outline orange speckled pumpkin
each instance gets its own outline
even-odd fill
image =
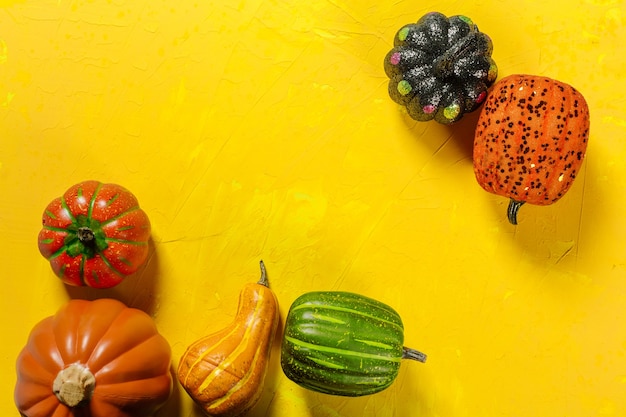
[[[33,327],[26,345],[17,358],[17,381],[14,393],[15,402],[21,415],[27,417],[129,417],[150,416],[166,402],[170,395],[172,387],[172,378],[170,368],[171,351],[168,343],[158,332],[152,319],[143,311],[128,307],[119,301],[111,299],[100,299],[95,301],[71,300],[53,316],[46,318]]]
[[[583,96],[572,86],[546,77],[530,75],[510,75],[495,84],[481,111],[475,134],[473,158],[475,176],[479,184],[489,192],[510,198],[508,217],[512,224],[517,224],[517,213],[522,204],[549,205],[560,199],[570,188],[582,164],[586,151],[589,133],[590,117],[587,104]]]

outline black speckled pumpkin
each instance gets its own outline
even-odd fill
[[[420,18],[418,22],[404,26],[396,34],[393,49],[387,53],[384,62],[384,68],[389,79],[389,95],[396,102],[407,107],[409,116],[418,121],[434,120],[443,124],[451,124],[461,119],[464,114],[476,110],[486,98],[488,87],[497,79],[497,66],[491,56],[493,45],[491,39],[479,30],[469,17],[457,15],[449,18],[438,12],[431,12]]]
[[[517,224],[517,213],[522,204],[549,205],[560,199],[570,188],[582,164],[586,151],[589,133],[590,117],[587,104],[583,96],[573,87],[562,82],[545,77],[530,75],[510,75],[496,83],[481,110],[475,134],[473,157],[474,170],[477,181],[486,191],[510,198],[508,217],[512,224]]]

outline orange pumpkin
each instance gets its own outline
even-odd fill
[[[16,406],[23,417],[127,417],[150,416],[166,402],[170,395],[172,387],[170,346],[163,336],[159,334],[152,319],[143,311],[128,307],[119,301],[111,299],[100,299],[95,301],[71,300],[53,316],[46,318],[33,327],[26,345],[17,358],[17,381],[14,394]]]
[[[270,358],[271,349],[279,319],[278,303],[274,294],[269,288],[264,264],[261,260],[261,278],[258,283],[248,284],[241,290],[237,314],[234,321],[224,329],[202,338],[191,344],[181,358],[178,369],[178,379],[191,398],[210,416],[232,417],[242,415],[254,406],[262,393],[267,366]]]
[[[481,111],[475,134],[473,158],[475,176],[479,184],[487,191],[510,198],[508,217],[512,224],[517,224],[517,213],[522,204],[549,205],[560,199],[570,188],[582,164],[586,151],[589,133],[590,119],[588,106],[582,94],[570,85],[545,77],[530,75],[512,75],[502,79],[494,85]]]

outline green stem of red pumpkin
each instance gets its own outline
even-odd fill
[[[78,215],[71,226],[67,229],[69,233],[66,237],[65,242],[65,251],[72,257],[82,255],[88,258],[92,258],[98,253],[104,251],[108,246],[104,232],[102,230],[101,223],[96,220],[83,215]]]
[[[510,223],[514,225],[517,225],[517,214],[522,205],[526,202],[522,201],[519,201],[512,198],[511,197],[507,210],[507,216]]]

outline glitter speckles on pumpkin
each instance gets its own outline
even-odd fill
[[[496,80],[498,71],[495,63],[491,64],[488,71],[488,80],[492,83]]]
[[[439,12],[431,12],[421,17],[416,23],[403,26],[396,34],[393,49],[385,55],[384,68],[389,79],[388,92],[393,101],[406,107],[409,115],[414,119],[420,121],[434,120],[443,124],[451,124],[461,119],[464,114],[474,111],[485,101],[487,89],[497,78],[497,67],[491,56],[493,45],[490,37],[480,31],[470,17],[457,15],[449,18]]]
[[[510,198],[507,216],[512,224],[517,224],[517,212],[523,204],[547,205],[556,202],[568,191],[580,169],[585,154],[589,132],[589,111],[584,98],[576,89],[562,82],[544,77],[529,75],[510,75],[500,80],[486,99],[477,124],[473,152],[474,173],[478,182],[485,191]]]

